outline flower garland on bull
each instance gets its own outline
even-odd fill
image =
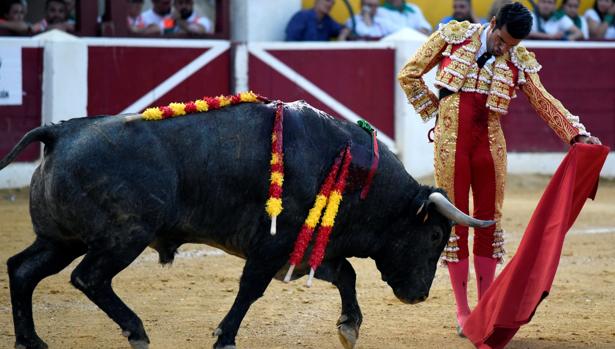
[[[290,256],[289,262],[290,266],[284,279],[285,282],[289,282],[295,268],[303,259],[304,254],[312,238],[314,231],[320,220],[320,225],[309,260],[310,271],[306,286],[311,287],[313,278],[316,270],[319,266],[324,258],[325,251],[331,234],[347,182],[349,167],[352,160],[350,145],[346,145],[341,151],[336,158],[317,195],[313,206],[310,210],[295,243],[293,251]],[[324,216],[322,213],[324,208]]]
[[[295,266],[300,263],[311,240],[316,226],[321,222],[309,260],[310,272],[306,285],[310,288],[316,270],[322,262],[325,252],[336,218],[346,185],[349,168],[352,158],[349,143],[337,156],[315,200],[314,206],[310,210],[297,239],[289,261],[290,267],[285,278],[286,283],[290,280]],[[168,105],[148,108],[140,114],[130,117],[131,120],[139,118],[150,121],[161,120],[177,117],[199,112],[205,112],[222,108],[229,105],[244,103],[261,103],[269,100],[250,91],[230,96],[207,97],[187,103],[172,103]],[[284,176],[283,153],[283,103],[278,101],[271,138],[272,146],[270,165],[270,180],[269,197],[266,203],[266,210],[271,219],[271,234],[275,235],[277,230],[276,222],[283,209],[282,198]],[[359,122],[359,126],[369,131],[366,127]],[[375,133],[371,127],[375,143]],[[369,189],[369,183],[364,189]]]
[[[262,103],[270,100],[251,91],[228,96],[207,97],[186,103],[171,103],[166,106],[150,107],[134,117],[149,121],[154,121],[177,117],[199,112],[205,112],[222,108],[230,105],[234,105],[242,103]],[[284,173],[283,158],[283,103],[278,102],[277,105],[272,136],[272,148],[270,164],[270,180],[269,197],[265,205],[265,209],[271,219],[271,226],[270,233],[275,236],[277,229],[276,224],[277,218],[281,213],[283,209],[282,200]]]
[[[222,95],[215,97],[206,97],[185,103],[171,103],[166,106],[151,107],[144,110],[140,115],[141,119],[150,121],[161,120],[169,118],[177,117],[199,112],[205,112],[222,108],[229,105],[234,105],[242,103],[260,103],[267,100],[267,99],[251,91],[239,93],[235,95],[226,96]]]

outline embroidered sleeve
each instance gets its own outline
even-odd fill
[[[438,31],[430,36],[427,40],[410,59],[398,74],[398,80],[409,101],[413,106],[417,112],[425,122],[436,116],[439,102],[437,96],[428,88],[423,79],[422,76],[431,70],[440,60],[442,51],[446,48],[447,44]]]
[[[564,142],[570,142],[576,135],[590,135],[586,130],[583,124],[581,124],[578,116],[573,115],[555,98],[545,89],[541,82],[537,73],[525,73],[525,77],[526,83],[521,86],[522,91],[526,94],[531,104],[536,111],[547,123]],[[519,74],[524,74],[520,70]]]

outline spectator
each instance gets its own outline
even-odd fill
[[[171,13],[175,23],[174,33],[198,34],[213,33],[213,26],[211,21],[206,17],[197,15],[193,8],[194,4],[194,0],[174,0],[174,11]]]
[[[144,32],[145,28],[145,24],[143,20],[142,14],[141,14],[143,6],[143,0],[127,0],[128,5],[127,6],[127,15],[128,13],[127,20],[128,28],[131,32],[136,33],[140,33]]]
[[[495,17],[501,8],[506,5],[514,2],[511,0],[494,0],[486,17],[488,21]]]
[[[354,15],[354,21],[350,18],[346,23],[346,28],[353,28],[354,24],[354,33],[358,39],[363,39],[372,40],[381,38],[393,32],[390,27],[388,29],[386,22],[379,13],[379,0],[361,0],[361,14]]]
[[[168,34],[173,32],[175,24],[173,19],[171,16],[171,0],[152,0],[152,8],[141,14],[143,20],[144,26],[143,34]]]
[[[459,22],[468,21],[471,23],[485,23],[487,22],[475,16],[473,12],[471,0],[453,0],[453,15],[443,18],[440,23],[445,24],[451,21],[451,20],[455,20]]]
[[[573,22],[577,28],[581,31],[583,35],[583,39],[589,39],[589,31],[587,22],[584,17],[580,16],[578,12],[580,4],[580,0],[563,0],[557,15],[563,14],[569,17]]]
[[[348,38],[349,30],[332,19],[329,14],[334,4],[335,0],[316,0],[314,4],[313,8],[297,12],[290,20],[286,28],[286,41],[328,41],[330,38],[335,37],[342,41]]]
[[[68,19],[68,9],[66,3],[62,0],[47,0],[45,6],[45,18],[36,23],[32,27],[32,33],[39,33],[49,30],[56,29],[63,31],[70,32],[74,32],[74,23],[71,23]]]
[[[407,3],[403,0],[385,0],[383,7],[379,8],[382,14],[386,19],[388,27],[389,26],[395,31],[407,27],[414,29],[426,35],[431,32],[432,28],[423,15],[419,7],[413,4]]]
[[[4,29],[7,30],[13,34],[22,35],[28,34],[30,30],[30,25],[24,21],[27,10],[26,3],[22,0],[9,0],[2,8],[2,16],[0,19],[0,29]]]
[[[587,10],[584,16],[588,23],[590,38],[595,39],[615,39],[615,23],[614,19],[615,13],[615,0],[595,0],[593,8]]]
[[[556,0],[538,0],[537,6],[532,14],[533,20],[533,24],[531,32],[528,37],[531,39],[554,40],[578,40],[583,38],[583,34],[574,24],[572,20],[563,14],[557,15],[556,12]]]

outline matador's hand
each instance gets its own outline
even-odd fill
[[[602,144],[600,140],[596,137],[592,136],[590,136],[579,135],[575,137],[573,143],[579,143],[594,144],[598,144],[598,145]]]

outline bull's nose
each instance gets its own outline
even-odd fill
[[[419,297],[409,302],[409,304],[417,304],[422,302],[426,300],[427,299],[427,295],[425,295],[420,297]]]
[[[416,298],[410,298],[398,297],[403,303],[408,304],[417,304],[422,302],[425,301],[428,297],[427,295],[423,295]]]

